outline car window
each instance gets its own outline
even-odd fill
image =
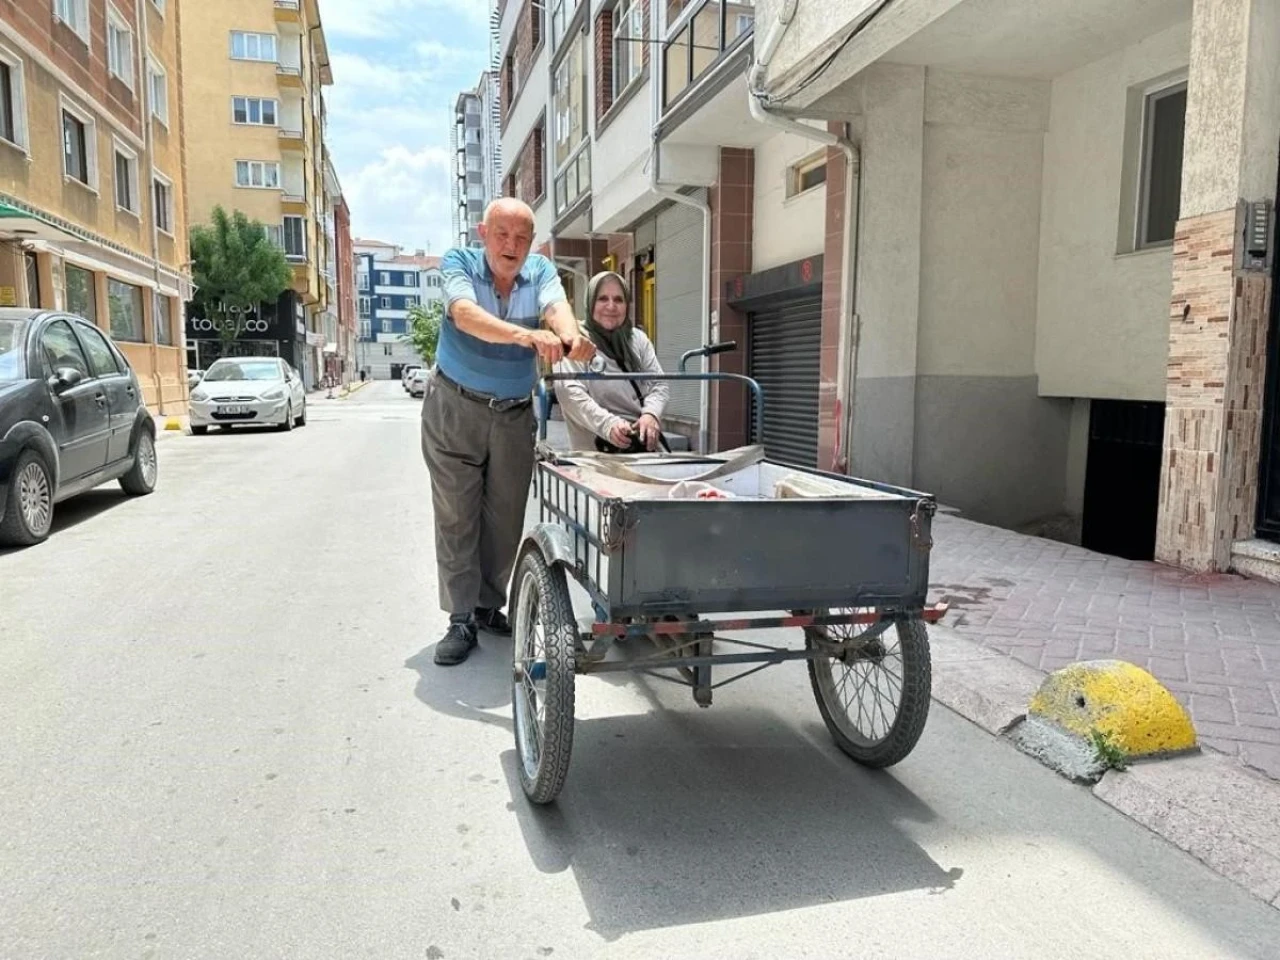
[[[96,376],[101,377],[118,375],[122,372],[110,347],[101,333],[93,327],[83,323],[77,323],[76,328],[85,347]]]
[[[218,360],[209,369],[203,379],[210,382],[215,382],[249,380],[266,381],[281,379],[281,368],[277,361],[245,359]]]
[[[58,320],[49,324],[41,335],[41,350],[51,374],[61,367],[69,367],[77,370],[85,379],[91,376],[89,363],[69,324],[65,321]]]

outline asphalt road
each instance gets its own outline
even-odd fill
[[[531,810],[515,781],[509,710],[509,644],[487,639],[465,667],[434,668],[431,649],[444,624],[435,607],[428,486],[418,447],[417,406],[394,384],[374,384],[345,401],[315,402],[303,431],[165,438],[157,494],[135,501],[109,488],[60,506],[53,539],[38,548],[0,555],[0,957],[7,958],[608,958],[1211,958],[1280,956],[1280,914],[1037,764],[936,705],[917,752],[887,774],[853,766],[829,743],[800,664],[786,664],[719,692],[714,708],[700,711],[682,690],[656,681],[589,678],[581,681],[573,768],[557,807]]]

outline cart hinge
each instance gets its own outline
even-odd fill
[[[910,519],[910,525],[912,541],[915,546],[926,551],[931,550],[933,542],[930,528],[929,532],[925,532],[922,516],[932,517],[935,507],[933,501],[925,499],[916,500],[914,509]]]

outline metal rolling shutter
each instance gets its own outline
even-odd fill
[[[813,294],[791,299],[751,312],[748,321],[749,375],[760,383],[764,396],[764,416],[763,435],[753,431],[753,435],[764,443],[769,459],[811,467],[817,467],[819,394],[821,346],[821,294]]]
[[[657,355],[665,372],[677,373],[680,355],[701,345],[702,327],[702,213],[686,204],[676,204],[659,214],[657,221],[657,239],[655,247]],[[666,410],[668,414],[698,420],[700,413],[700,385],[696,382],[679,383],[671,382],[670,399]],[[698,360],[690,363],[690,373],[700,370]]]

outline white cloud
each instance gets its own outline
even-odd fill
[[[401,146],[394,146],[384,150],[377,158],[346,178],[343,185],[355,220],[355,233],[366,239],[377,239],[399,244],[410,250],[429,247],[438,256],[448,245],[451,232],[451,200],[448,183],[450,160],[448,148],[429,146],[415,152]]]

